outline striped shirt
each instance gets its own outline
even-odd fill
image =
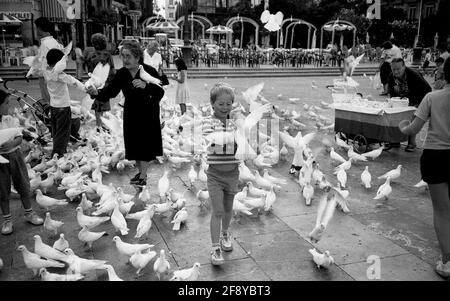
[[[212,143],[207,149],[207,156],[206,163],[211,164],[218,165],[239,164],[239,160],[235,158],[235,154],[237,149],[237,145],[233,138],[232,140],[234,141],[227,144],[218,144]],[[230,119],[226,118],[226,124],[225,124],[214,116],[212,116],[202,121],[204,122],[203,131],[204,136],[222,132],[226,135],[233,135],[237,128],[235,123]]]

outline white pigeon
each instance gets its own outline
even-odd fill
[[[67,257],[64,253],[60,251],[55,249],[47,244],[43,243],[41,238],[38,234],[33,236],[35,242],[34,245],[34,252],[38,255],[47,259],[59,260],[60,261],[67,262]]]
[[[93,242],[99,239],[105,235],[106,233],[105,231],[99,232],[93,232],[89,231],[86,227],[83,227],[78,234],[78,239],[83,242],[84,242],[88,245],[91,250]]]
[[[200,167],[198,174],[198,178],[201,182],[206,183],[207,181],[207,176],[205,172],[205,170],[203,165],[203,163]]]
[[[319,202],[317,210],[316,223],[314,229],[310,232],[308,236],[313,243],[317,243],[321,238],[323,234],[326,227],[333,216],[337,203],[335,193],[333,190],[332,192],[329,185],[326,191],[327,193],[322,196]]]
[[[151,83],[156,85],[161,86],[161,80],[152,76],[146,72],[143,66],[141,65],[139,65],[139,75],[142,80],[148,83]]]
[[[74,274],[70,275],[53,273],[48,272],[46,268],[41,268],[39,271],[39,275],[42,281],[77,281],[81,280],[85,277],[84,276],[80,274]]]
[[[152,218],[155,212],[155,208],[152,204],[149,209],[145,215],[140,219],[136,229],[136,233],[134,237],[139,239],[145,234],[146,234],[148,238],[148,232],[150,229],[152,225]]]
[[[344,162],[336,167],[335,170],[334,174],[337,174],[338,171],[342,169],[342,170],[346,170],[350,169],[352,164],[353,158],[350,158],[350,159]]]
[[[115,207],[111,216],[111,221],[116,231],[120,231],[121,235],[127,235],[129,230],[129,229],[127,226],[126,220],[120,211],[119,204],[116,203]]]
[[[136,212],[132,213],[128,213],[125,217],[127,219],[131,219],[138,220],[138,221],[145,216],[145,215],[150,213],[151,214],[150,212],[154,212],[153,213],[155,212],[150,210],[153,210],[150,208],[149,208]],[[149,217],[152,218],[153,216]]]
[[[68,257],[69,267],[66,274],[85,274],[93,270],[104,269],[107,262],[106,260],[88,259],[82,258],[78,256],[74,253],[72,249],[67,248],[63,251]]]
[[[64,223],[64,222],[51,219],[50,212],[46,212],[46,217],[44,221],[44,228],[49,231],[54,232],[55,235],[57,235],[58,228],[62,226]]]
[[[303,188],[303,192],[302,193],[305,200],[305,203],[307,206],[311,205],[311,200],[314,194],[314,187],[310,184],[309,180]]]
[[[106,264],[105,263],[104,268],[108,274],[108,281],[123,281],[116,273],[113,267],[113,266]]]
[[[396,169],[391,170],[383,175],[378,177],[378,179],[385,179],[390,178],[391,181],[400,177],[401,173],[401,171],[402,165],[398,165]]]
[[[151,251],[149,248],[147,252],[138,251],[133,254],[132,255],[129,260],[133,267],[137,269],[136,274],[139,275],[140,271],[146,267],[147,265],[157,254],[155,251]]]
[[[331,147],[330,156],[331,159],[335,161],[337,161],[341,163],[347,162],[346,161],[342,156],[335,152],[333,147]]]
[[[347,149],[347,150],[351,148],[352,146],[349,145],[343,140],[339,137],[339,134],[336,134],[335,136],[336,144],[341,147]]]
[[[365,187],[366,188],[368,189],[371,188],[371,175],[368,170],[368,166],[367,165],[361,175],[361,180]]]
[[[265,204],[264,209],[265,211],[269,211],[273,208],[272,207],[276,200],[276,195],[273,189],[273,187],[272,186],[270,190],[267,194],[265,198]]]
[[[65,200],[61,199],[57,199],[53,198],[43,195],[41,190],[40,189],[36,189],[36,200],[38,204],[42,207],[44,207],[48,212],[49,207],[66,205],[69,203]]]
[[[82,193],[82,197],[81,200],[80,205],[83,210],[87,210],[92,208],[93,206],[93,202],[88,200],[86,194],[87,193]]]
[[[191,184],[191,186],[194,185],[194,184],[198,177],[198,175],[194,168],[194,166],[192,165],[188,173],[188,178]]]
[[[333,258],[330,254],[328,250],[323,253],[323,254],[318,252],[314,247],[313,249],[309,249],[309,253],[313,256],[313,260],[319,269],[321,268],[319,267],[329,268],[333,263],[334,265],[334,260]]]
[[[239,192],[235,194],[234,199],[234,201],[241,201],[245,198],[247,197],[248,191],[248,187],[246,186],[244,186],[242,190],[242,191]]]
[[[169,170],[165,170],[163,175],[164,176],[160,178],[158,182],[158,189],[159,195],[161,199],[164,199],[170,187],[170,183],[168,178]]]
[[[352,159],[356,162],[357,161],[367,161],[367,158],[363,155],[361,155],[355,152],[352,146],[348,149],[348,157]]]
[[[180,230],[180,227],[181,223],[187,222],[186,221],[188,217],[188,213],[186,207],[184,207],[176,213],[172,221],[170,222],[174,224],[172,230],[176,231]]]
[[[245,183],[249,181],[256,182],[256,180],[255,176],[245,164],[244,161],[241,161],[238,168],[239,170],[239,179],[240,181]]]
[[[170,268],[170,264],[168,260],[167,260],[165,256],[165,252],[162,248],[160,251],[160,256],[155,260],[154,264],[153,269],[157,276],[160,281],[161,279],[161,274],[166,274],[169,272]]]
[[[257,170],[255,170],[255,174],[256,184],[257,185],[262,188],[268,190],[272,187],[274,187],[280,189],[282,188],[278,185],[261,176]]]
[[[272,167],[271,164],[264,162],[264,156],[261,154],[259,154],[253,161],[254,165],[260,168],[271,167]]]
[[[62,268],[65,266],[64,263],[58,262],[54,260],[48,259],[43,259],[37,254],[30,252],[24,245],[20,245],[17,250],[22,252],[23,258],[25,265],[27,268],[32,270],[35,277],[36,276],[40,268],[55,267]]]
[[[390,185],[391,178],[389,176],[386,180],[386,182],[379,187],[377,191],[376,195],[374,199],[376,200],[385,198],[386,200],[392,191],[392,189]]]
[[[80,206],[76,208],[77,214],[77,220],[78,224],[82,227],[86,226],[89,229],[91,229],[102,223],[107,221],[110,220],[110,217],[102,217],[90,216],[84,215],[83,210]]]
[[[417,188],[424,187],[428,187],[428,185],[422,178],[422,180],[418,182],[418,183],[413,186]]]
[[[248,182],[247,184],[248,188],[248,193],[253,196],[256,197],[265,197],[267,195],[267,191],[254,187],[254,186],[252,182]]]
[[[316,81],[312,81],[311,83],[311,87],[312,89],[316,89],[317,91],[318,87],[315,82]],[[304,109],[307,110],[307,108]]]
[[[341,186],[345,188],[346,186],[347,178],[347,174],[344,169],[343,170],[342,168],[337,171],[337,178]]]
[[[246,215],[253,215],[251,211],[249,211],[253,209],[249,207],[243,203],[239,201],[235,201],[237,202],[233,202],[233,210],[236,214],[241,213],[242,213]]]
[[[192,268],[185,269],[176,271],[173,272],[173,277],[169,280],[174,281],[195,281],[198,279],[200,272],[200,263],[196,262],[194,264]]]
[[[262,105],[261,103],[255,101],[260,93],[264,87],[264,83],[263,82],[256,85],[249,87],[246,91],[242,92],[243,98],[246,103],[246,109],[247,111],[252,112]]]
[[[100,61],[95,67],[92,72],[93,73],[88,73],[89,78],[84,84],[86,88],[93,87],[97,89],[102,89],[104,86],[108,77],[110,70],[110,66],[109,64],[105,64],[103,65]]]
[[[272,175],[269,175],[268,169],[264,169],[264,171],[263,178],[275,184],[280,185],[286,185],[287,183],[287,181],[283,179],[271,176]]]
[[[65,238],[63,233],[60,233],[60,238],[54,242],[56,243],[53,244],[53,248],[62,252],[67,248],[69,247],[69,243],[68,242]]]
[[[124,242],[123,242],[119,236],[116,236],[112,239],[115,243],[116,247],[119,252],[120,253],[129,257],[133,255],[134,253],[142,251],[153,247],[155,245],[147,244],[148,243],[142,244],[132,244]]]
[[[362,154],[362,155],[368,158],[370,158],[374,160],[379,156],[380,156],[383,151],[383,147],[381,147],[379,148]]]
[[[200,203],[199,206],[201,207],[205,207],[208,203],[210,199],[209,195],[209,191],[205,189],[206,190],[199,190],[196,195],[196,196]]]

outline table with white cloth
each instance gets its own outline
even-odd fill
[[[365,144],[388,142],[393,143],[401,142],[407,140],[407,136],[400,131],[398,127],[399,123],[403,120],[411,120],[416,109],[415,107],[374,108],[370,107],[356,106],[345,103],[334,103],[335,115],[335,132],[345,134],[347,138],[352,139],[358,136],[366,139]]]

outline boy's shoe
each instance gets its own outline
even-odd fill
[[[146,179],[143,179],[139,178],[135,181],[130,181],[130,184],[143,187],[146,186],[147,182],[146,184]]]
[[[289,172],[290,175],[295,174],[300,171],[302,167],[300,166],[291,165]]]
[[[28,214],[25,214],[25,220],[30,223],[34,225],[42,225],[44,222],[44,220],[38,216],[35,212],[32,212]]]
[[[2,227],[1,233],[4,235],[8,235],[12,233],[13,231],[13,224],[11,220],[7,221],[4,221]]]
[[[220,245],[223,251],[224,251],[228,252],[233,250],[232,240],[231,236],[229,232],[225,232],[227,233],[223,233],[221,238],[220,241]]]
[[[225,263],[225,261],[222,255],[222,252],[220,247],[216,247],[211,253],[211,261],[212,265],[217,265],[215,266],[221,265]]]
[[[130,184],[134,183],[132,182],[137,182],[139,180],[140,174],[141,173],[137,173],[134,177],[130,179]]]
[[[407,145],[405,148],[405,152],[414,152],[416,148],[416,146],[412,145]]]
[[[445,278],[446,278],[450,277],[450,261],[449,261],[445,264],[443,264],[442,260],[439,260],[435,269],[436,272],[441,276]]]

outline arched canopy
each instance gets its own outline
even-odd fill
[[[355,46],[356,38],[356,26],[352,23],[348,21],[344,20],[340,20],[338,19],[336,20],[332,20],[325,23],[321,28],[321,40],[320,47],[322,50],[323,42],[323,32],[324,30],[333,32],[332,33],[332,44],[334,44],[334,39],[336,30],[337,31],[342,31],[349,30],[353,31],[353,47]]]
[[[158,16],[152,16],[145,19],[142,23],[142,32],[143,32],[145,36],[145,34],[147,31],[147,26],[148,26],[153,23],[157,23],[155,22],[166,20],[160,15],[156,15]]]
[[[190,14],[189,16],[188,14],[188,21],[190,21],[198,23],[202,28],[202,37],[204,40],[205,36],[205,29],[213,27],[213,23],[207,18],[203,16],[199,15]],[[179,26],[181,31],[181,35],[183,35],[183,31],[182,29],[184,25],[184,16],[183,16],[179,18],[178,18],[175,23]],[[191,39],[193,39],[193,32],[191,32]],[[176,33],[176,38],[178,38],[178,30]]]
[[[246,17],[242,17],[238,15],[239,16],[233,17],[231,18],[227,21],[226,26],[232,28],[232,27],[235,23],[239,23],[244,22],[252,24],[255,28],[255,45],[258,45],[259,39],[259,25],[257,22],[250,18]],[[241,45],[242,47],[243,32],[243,28],[241,31]],[[232,37],[227,35],[227,40]],[[228,44],[231,41],[227,41],[227,43]]]
[[[315,39],[315,35],[317,28],[312,24],[308,22],[301,19],[297,19],[298,21],[293,22],[288,25],[286,29],[286,32],[284,44],[284,48],[287,48],[287,38],[289,31],[289,30],[292,26],[293,28],[291,35],[291,41],[290,48],[292,48],[294,34],[296,25],[303,25],[301,24],[308,26],[308,42],[307,47],[309,50],[311,43],[311,29],[314,29],[314,32],[313,39]]]

